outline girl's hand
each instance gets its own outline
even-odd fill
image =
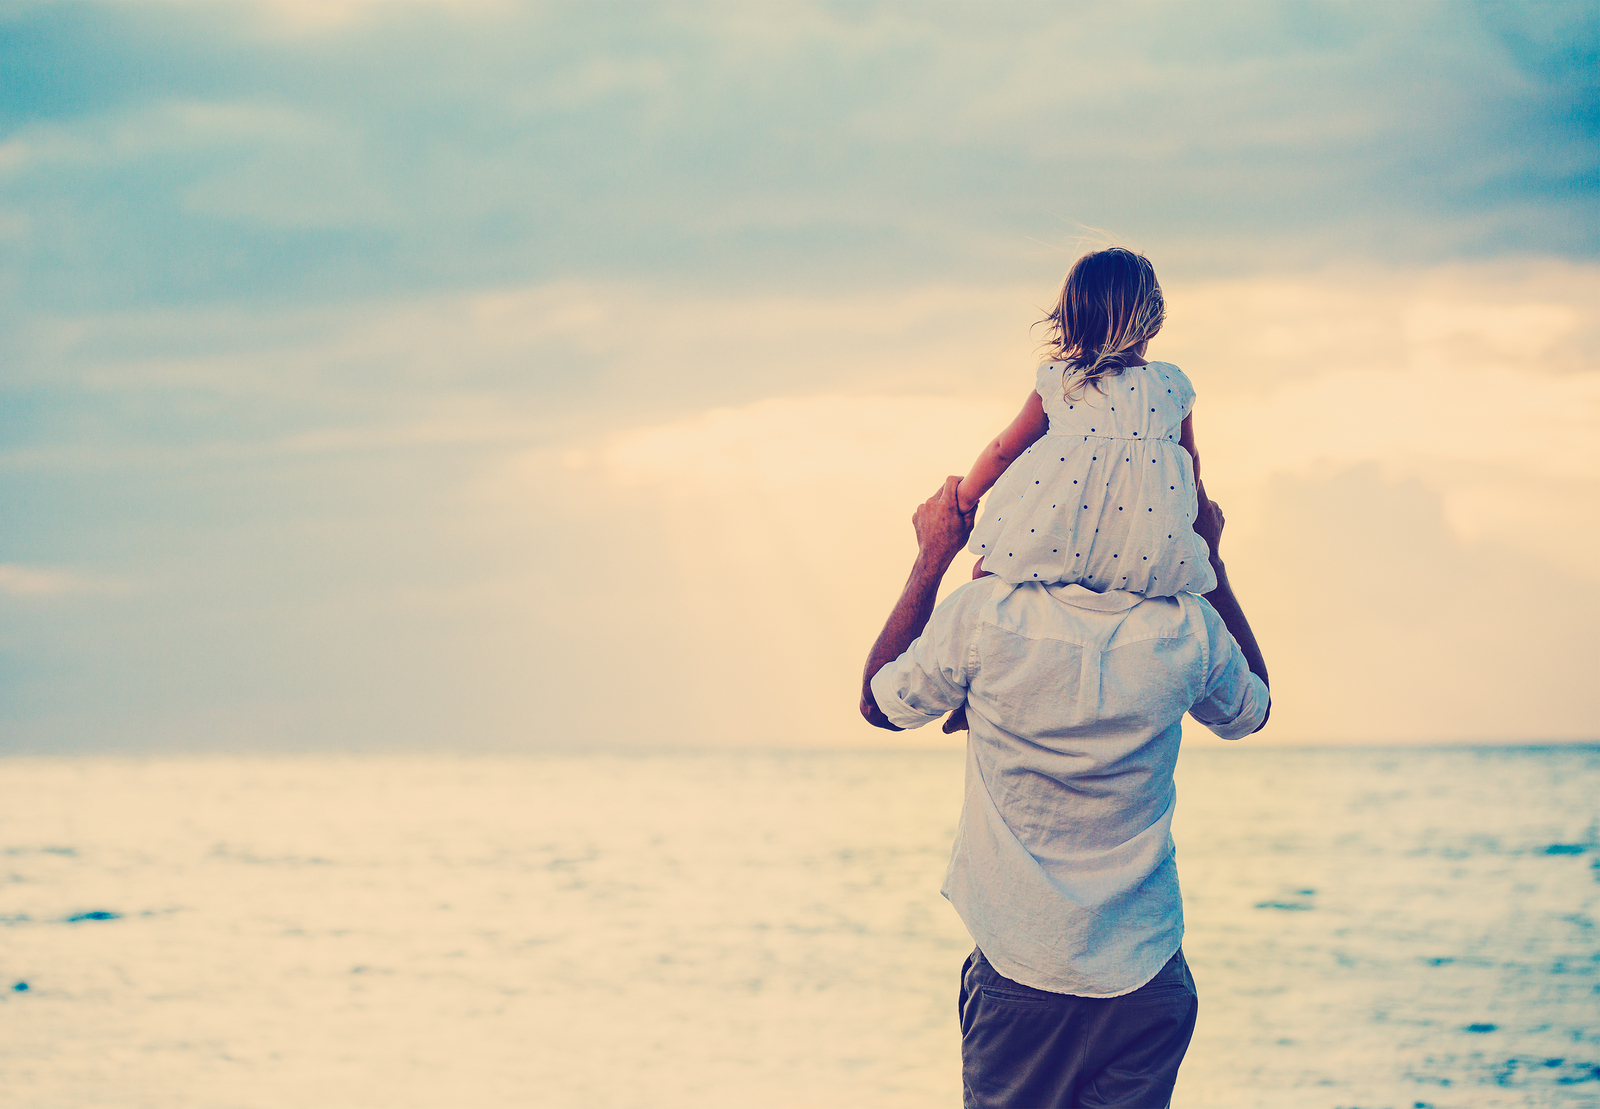
[[[973,488],[973,483],[970,478],[963,478],[957,488],[957,496],[958,510],[963,517],[971,517],[975,515],[981,493],[975,492]]]

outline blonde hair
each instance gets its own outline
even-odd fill
[[[1111,247],[1081,256],[1068,272],[1055,308],[1040,322],[1050,328],[1046,344],[1054,359],[1068,362],[1070,370],[1081,376],[1069,392],[1092,382],[1099,388],[1099,379],[1120,374],[1133,356],[1134,349],[1157,334],[1165,321],[1164,298],[1151,263],[1143,255],[1121,247]]]

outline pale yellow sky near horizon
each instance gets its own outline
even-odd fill
[[[1272,665],[1279,702],[1268,739],[1279,742],[1570,739],[1595,735],[1594,651],[1586,623],[1600,589],[1600,365],[1595,358],[1600,268],[1536,261],[1513,267],[1443,267],[1410,273],[1355,272],[1171,286],[1171,323],[1151,353],[1185,367],[1201,393],[1195,414],[1208,490],[1228,511],[1227,557]],[[523,455],[499,476],[498,496],[519,504],[564,467],[580,497],[659,498],[660,536],[697,639],[687,653],[718,660],[697,682],[705,699],[741,710],[705,710],[731,739],[746,717],[790,742],[872,746],[886,739],[856,726],[847,694],[864,652],[901,583],[912,548],[907,515],[947,471],[958,473],[1023,399],[1031,378],[1028,291],[937,289],[899,297],[880,313],[862,299],[821,304],[661,305],[661,313],[692,333],[767,337],[771,359],[794,358],[797,384],[806,359],[849,358],[851,345],[892,347],[863,356],[860,378],[903,390],[801,392],[584,437]],[[832,698],[774,713],[759,690],[763,672],[785,685],[831,692]],[[919,341],[931,320],[967,320]],[[749,627],[772,632],[751,658]],[[964,578],[972,560],[962,557],[950,582]]]
[[[877,296],[681,296],[662,288],[564,284],[440,298],[262,326],[305,332],[296,351],[136,359],[87,371],[99,389],[148,388],[151,382],[201,383],[253,404],[348,404],[315,426],[272,441],[207,446],[216,467],[298,467],[359,493],[366,516],[288,526],[280,542],[343,554],[373,568],[414,558],[437,569],[388,574],[328,596],[259,602],[284,613],[307,667],[337,676],[313,711],[336,719],[387,701],[394,712],[515,746],[519,736],[577,744],[866,747],[952,743],[931,729],[898,738],[865,727],[853,710],[861,659],[901,584],[913,549],[908,514],[949,473],[959,473],[1026,396],[1036,360],[1034,318],[1052,289],[930,287]],[[1227,511],[1226,558],[1270,662],[1277,700],[1271,727],[1252,742],[1526,741],[1593,738],[1600,729],[1591,627],[1600,615],[1600,267],[1532,259],[1515,265],[1353,270],[1168,285],[1169,324],[1150,354],[1182,365],[1199,389],[1196,422],[1208,491]],[[103,605],[203,585],[225,567],[208,562],[186,584],[17,563],[0,568],[0,590],[44,612],[55,601]],[[597,399],[558,408],[476,387],[452,366],[554,373],[576,347],[605,364]],[[78,449],[34,458],[52,467],[160,466],[162,453],[122,457]],[[236,319],[186,315],[101,322],[108,329],[228,330]],[[262,733],[293,728],[293,710],[258,701],[249,714]],[[384,368],[386,408],[374,410],[361,383],[372,365]],[[649,374],[638,374],[634,335],[649,336]],[[314,579],[286,564],[284,587],[299,592]],[[744,395],[700,409],[721,382]],[[176,730],[218,727],[201,713]],[[970,572],[961,557],[946,588]]]

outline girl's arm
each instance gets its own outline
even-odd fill
[[[960,512],[965,515],[975,508],[979,500],[995,483],[1010,464],[1048,430],[1048,418],[1044,411],[1040,395],[1035,391],[1030,394],[1021,411],[1008,427],[981,452],[968,475],[960,482],[957,493]]]
[[[1193,423],[1192,411],[1182,422],[1180,430],[1180,445],[1191,455],[1197,499],[1197,517],[1204,514],[1208,501],[1200,475],[1200,460],[1194,438]],[[1200,530],[1196,524],[1196,530]]]
[[[1192,412],[1183,419],[1180,430],[1180,444],[1192,458],[1195,483],[1198,490],[1200,478],[1200,460],[1195,443],[1193,428],[1193,414]]]

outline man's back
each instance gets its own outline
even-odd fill
[[[966,798],[944,890],[991,962],[1005,976],[1039,989],[1091,997],[1117,996],[1137,988],[1159,971],[1182,942],[1182,910],[1169,830],[1174,800],[1172,776],[1186,710],[1228,739],[1248,734],[1263,720],[1269,699],[1215,610],[1198,597],[1146,599],[1121,591],[1097,594],[1078,586],[1010,585],[990,576],[967,584],[938,607],[922,636],[871,681],[878,705],[897,727],[921,726],[966,702],[969,727]]]
[[[1165,600],[986,578],[967,584],[938,606],[936,591],[973,525],[960,509],[959,478],[953,476],[912,515],[919,548],[909,576],[866,660],[860,709],[868,723],[893,730],[921,726],[961,706],[969,729],[966,797],[945,890],[979,944],[963,964],[959,997],[966,1109],[1167,1104],[1195,1026],[1199,996],[1181,949],[1182,913],[1169,830],[1173,807],[1172,771],[1186,708],[1223,737],[1237,738],[1263,727],[1269,713],[1266,664],[1219,555],[1224,514],[1201,493],[1194,529],[1206,543],[1217,585],[1203,600],[1187,595]]]

